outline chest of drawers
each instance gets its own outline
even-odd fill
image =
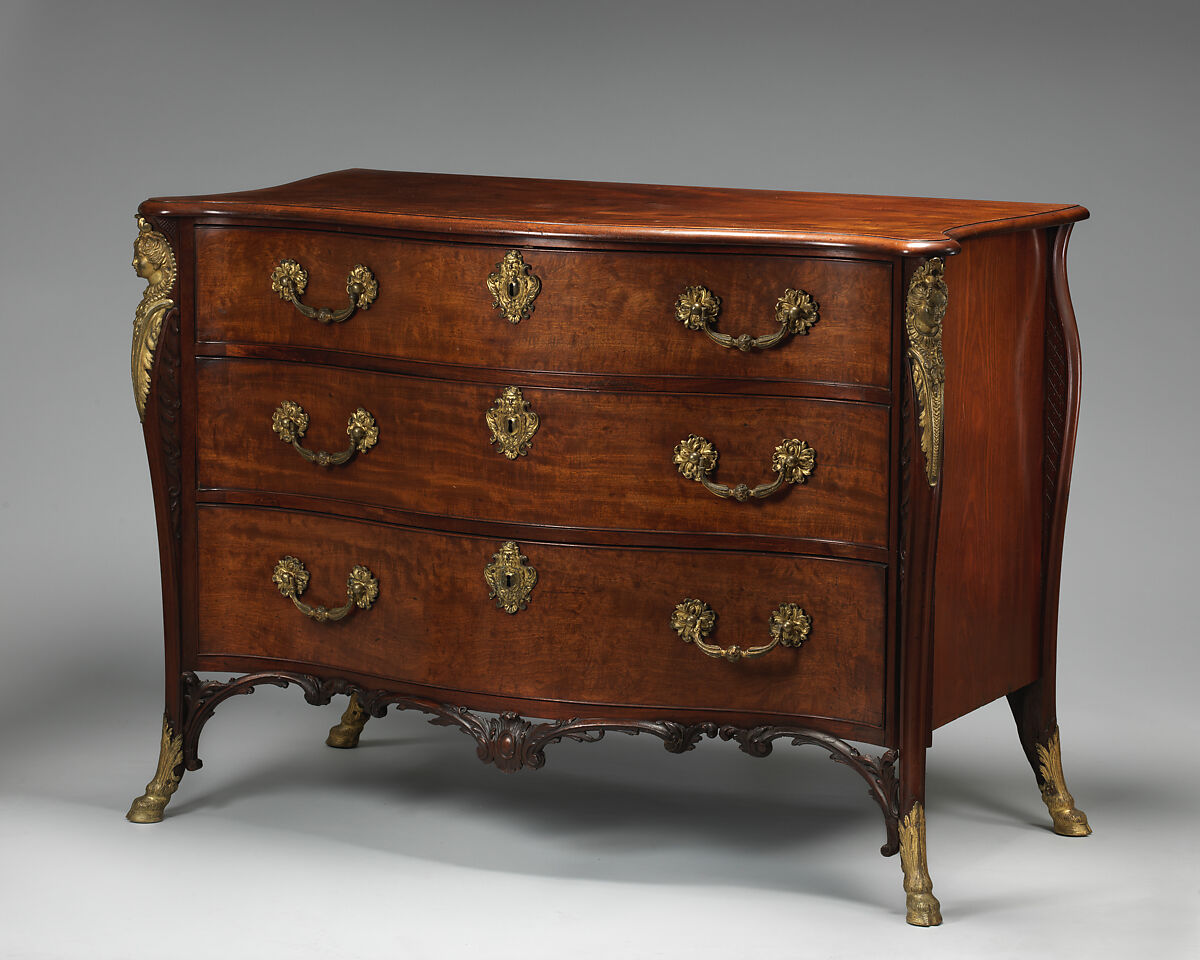
[[[1054,698],[1058,574],[1078,401],[1079,348],[1063,267],[1068,236],[1083,207],[464,177],[351,170],[249,193],[150,200],[141,205],[132,265],[147,284],[135,317],[130,373],[149,456],[160,540],[165,638],[165,710],[158,769],[128,819],[157,822],[185,771],[199,768],[199,731],[222,700],[266,684],[299,686],[310,704],[350,697],[328,744],[353,748],[369,717],[412,708],[473,738],[479,758],[506,771],[542,766],[547,745],[619,732],[655,735],[675,754],[716,738],[765,757],[777,740],[816,745],[863,777],[884,815],[886,855],[901,854],[909,923],[940,923],[925,858],[925,756],[935,728],[1006,694],[1056,832],[1079,837],[1090,831],[1063,782]]]

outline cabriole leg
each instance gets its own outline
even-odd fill
[[[331,747],[347,749],[357,747],[363,727],[370,717],[358,702],[357,694],[352,694],[347,707],[339,723],[330,729],[326,744]]]
[[[163,820],[165,807],[177,789],[183,773],[183,738],[173,730],[168,717],[164,714],[158,766],[153,779],[147,784],[145,793],[134,800],[126,816],[129,821],[136,823],[154,823]]]

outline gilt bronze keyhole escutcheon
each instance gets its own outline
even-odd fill
[[[533,303],[541,289],[541,281],[532,271],[531,266],[525,263],[519,250],[509,250],[487,278],[487,286],[493,297],[493,306],[509,323],[516,324],[530,316],[533,310]]]
[[[485,412],[485,419],[491,434],[490,442],[496,444],[499,451],[510,460],[527,454],[539,424],[539,416],[531,410],[518,387],[508,385],[494,402],[493,406]]]
[[[495,599],[499,608],[510,614],[514,614],[526,608],[538,579],[537,570],[528,564],[528,558],[522,555],[516,542],[510,541],[503,544],[484,569],[484,578],[489,587],[489,599]]]

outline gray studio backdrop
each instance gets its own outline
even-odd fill
[[[791,952],[855,956],[888,941],[903,955],[1196,955],[1196,715],[1197,371],[1197,19],[1193,3],[297,3],[2,3],[0,8],[0,811],[0,956],[126,957],[167,944],[176,957],[199,956],[214,936],[227,956],[341,956],[392,943],[407,955],[741,957]],[[929,862],[948,925],[934,932],[904,928],[898,864],[877,858],[878,817],[856,783],[819,757],[786,750],[759,762],[714,745],[679,759],[627,738],[558,748],[547,771],[505,779],[477,765],[467,743],[406,716],[367,727],[373,748],[336,756],[320,742],[336,711],[309,708],[295,692],[264,691],[225,706],[205,733],[206,769],[186,778],[164,824],[138,830],[120,816],[153,770],[161,704],[158,564],[147,467],[127,374],[130,322],[143,285],[129,267],[136,204],[149,195],[247,189],[349,166],[593,179],[1084,203],[1094,216],[1075,230],[1068,266],[1083,342],[1083,406],[1063,568],[1059,703],[1068,780],[1096,830],[1086,842],[1052,837],[1002,704],[940,730],[930,759]],[[858,945],[836,946],[850,928]]]

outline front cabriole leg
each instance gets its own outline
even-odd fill
[[[369,718],[369,714],[363,709],[359,702],[357,693],[353,693],[339,723],[330,729],[326,742],[328,746],[338,748],[347,749],[356,747],[365,724]]]
[[[168,718],[164,714],[158,766],[153,779],[147,784],[145,793],[134,800],[126,816],[131,823],[154,823],[163,820],[165,807],[177,789],[183,774],[183,736],[175,733]]]

